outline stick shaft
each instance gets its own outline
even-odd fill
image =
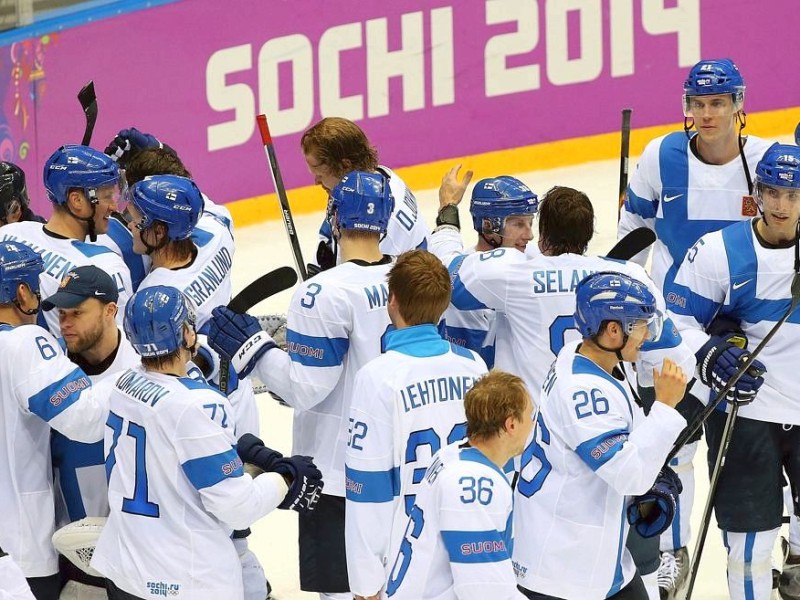
[[[618,218],[624,203],[626,191],[628,183],[629,167],[629,153],[631,126],[631,119],[632,109],[628,108],[622,110],[621,138],[620,159],[619,187],[618,196]]]

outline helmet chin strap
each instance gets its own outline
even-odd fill
[[[625,332],[623,335],[623,345],[616,349],[605,346],[599,342],[598,336],[596,335],[592,338],[593,342],[601,349],[607,352],[613,352],[617,358],[619,362],[624,362],[623,355],[622,357],[621,351],[625,346],[628,342],[629,335]]]
[[[41,297],[40,292],[36,292],[35,296],[37,299],[37,306],[33,309],[23,309],[19,300],[16,296],[13,301],[14,306],[21,312],[27,316],[32,316],[38,314],[41,304]]]
[[[490,234],[495,235],[501,238],[499,242],[494,239],[489,238],[485,233],[481,232],[479,235],[486,243],[494,249],[499,248],[502,244],[502,238],[505,237],[500,234]]]
[[[74,219],[86,222],[88,230],[87,234],[89,237],[90,242],[96,242],[97,238],[96,227],[94,219],[96,214],[96,209],[98,202],[95,190],[93,189],[87,189],[85,193],[92,210],[89,217],[81,217],[72,212],[67,202],[65,206],[68,212]]]

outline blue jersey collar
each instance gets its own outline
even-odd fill
[[[431,324],[424,324],[398,329],[389,330],[385,335],[385,351],[394,351],[416,357],[427,357],[441,355],[450,350],[450,344],[441,337],[435,325]]]

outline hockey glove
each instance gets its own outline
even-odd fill
[[[117,162],[122,166],[130,159],[132,155],[142,150],[149,148],[162,148],[165,146],[156,138],[150,134],[141,132],[135,128],[122,129],[107,147],[104,152]]]
[[[287,458],[282,458],[275,461],[272,471],[277,472],[291,480],[288,492],[278,508],[295,510],[300,513],[306,513],[314,510],[324,485],[321,473],[310,457],[297,455]]]
[[[749,356],[748,352],[718,336],[712,336],[696,355],[701,381],[716,393],[722,390],[728,382],[738,371],[741,365]],[[750,367],[738,380],[734,387],[727,395],[727,400],[743,405],[752,402],[764,381],[763,375],[766,371],[766,367],[759,360],[755,360]]]
[[[287,330],[287,319],[285,314],[272,314],[268,315],[260,315],[256,317],[262,330],[266,332],[280,348],[286,350],[287,346],[286,336]]]
[[[323,239],[319,244],[316,257],[321,272],[336,266],[336,256],[331,245],[334,242],[329,242]]]
[[[237,443],[236,449],[239,456],[244,463],[252,464],[266,472],[271,472],[275,470],[275,465],[278,460],[284,458],[281,453],[265,446],[262,440],[250,433],[246,433],[240,437]]]
[[[627,510],[628,521],[642,537],[648,538],[658,536],[668,528],[671,524],[677,509],[677,499],[683,488],[680,479],[669,467],[665,466],[659,474],[653,486],[646,494],[635,497]]]
[[[232,366],[241,378],[247,376],[255,367],[261,356],[269,350],[277,347],[274,341],[266,332],[262,331],[257,319],[247,314],[239,314],[224,306],[218,306],[212,312],[208,337],[209,345],[223,357],[230,360]]]

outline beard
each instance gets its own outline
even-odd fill
[[[103,326],[101,322],[98,322],[94,328],[81,335],[65,340],[69,352],[73,354],[79,354],[93,347],[100,339],[103,333]]]

